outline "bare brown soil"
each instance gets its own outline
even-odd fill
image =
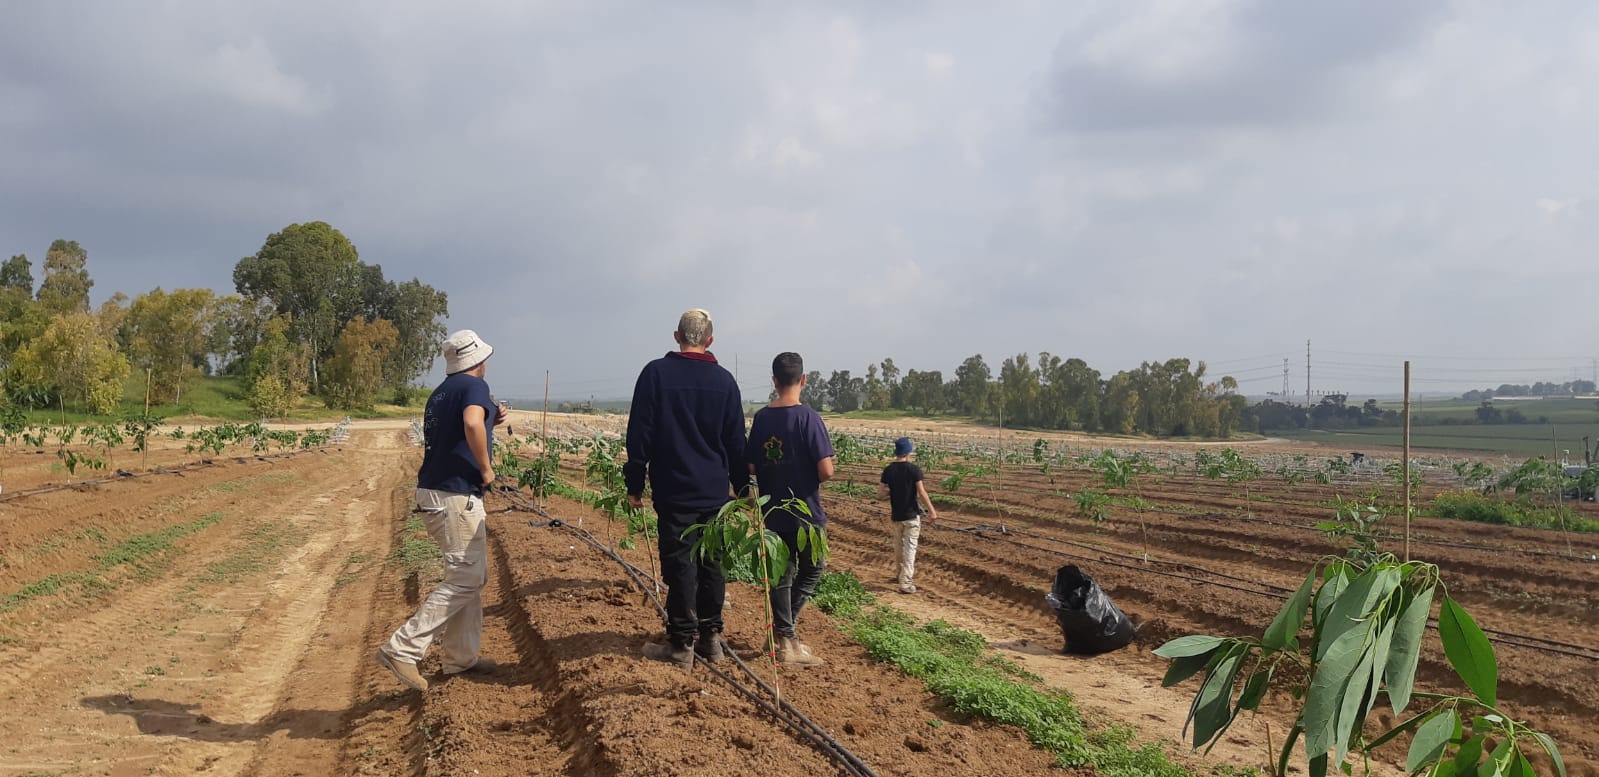
[[[943,524],[924,533],[927,571],[942,581],[923,589],[944,609],[969,609],[968,617],[997,643],[1018,632],[1032,650],[1040,636],[1058,633],[1042,597],[1059,565],[1075,563],[1087,570],[1142,627],[1134,649],[1119,660],[1118,672],[1155,679],[1166,663],[1148,652],[1168,639],[1188,633],[1249,634],[1261,631],[1316,559],[1341,553],[1343,545],[1314,530],[1313,522],[1332,518],[1320,486],[1255,483],[1247,500],[1240,487],[1193,477],[1155,477],[1137,493],[1158,508],[1141,512],[1118,505],[1103,525],[1082,519],[1068,494],[1093,485],[1087,472],[1056,474],[1054,480],[1015,466],[1003,474],[966,481],[958,493],[970,501],[963,507],[941,509]],[[1599,536],[1421,518],[1414,522],[1412,556],[1440,564],[1452,595],[1470,609],[1494,641],[1501,668],[1500,696],[1506,710],[1556,736],[1572,774],[1599,775],[1599,624],[1599,566],[1585,556],[1599,551]],[[885,510],[874,501],[836,496],[830,504],[836,547],[884,545],[887,539]],[[1427,690],[1459,693],[1463,687],[1432,638],[1419,675]],[[1401,528],[1389,527],[1382,549],[1402,554]],[[1012,534],[970,530],[1003,524]],[[870,483],[870,467],[850,470]],[[990,604],[973,603],[971,593],[988,597]]]
[[[612,561],[560,529],[530,526],[522,513],[491,514],[491,582],[485,593],[484,655],[500,663],[490,672],[439,681],[425,695],[407,691],[371,661],[371,653],[432,585],[431,573],[409,574],[387,560],[402,538],[417,455],[401,422],[358,423],[349,445],[278,459],[222,457],[212,466],[0,501],[0,775],[689,775],[838,773],[828,760],[701,668],[689,674],[641,659],[637,649],[661,629],[656,615]],[[922,619],[941,618],[976,631],[1052,686],[1069,689],[1099,720],[1131,723],[1145,739],[1176,739],[1191,688],[1159,689],[1164,663],[1148,650],[1177,634],[1258,632],[1311,561],[1335,547],[1306,525],[1327,516],[1315,486],[1251,486],[1251,499],[1199,478],[1165,478],[1140,493],[1159,508],[1139,516],[1120,507],[1099,527],[1077,519],[1069,494],[1087,484],[1083,474],[1050,480],[1015,466],[959,492],[986,505],[946,511],[942,527],[926,531],[917,596],[899,596],[887,585],[887,522],[877,502],[825,494],[833,525],[834,568],[853,570],[888,602]],[[964,720],[896,670],[872,662],[826,616],[810,608],[800,629],[827,666],[780,673],[784,695],[882,775],[1047,774],[1053,761],[1014,730]],[[1444,566],[1453,591],[1489,629],[1599,646],[1599,597],[1593,568],[1563,557],[1566,541],[1556,533],[1420,521],[1416,534],[1454,544],[1416,547]],[[1536,645],[1501,644],[1502,694],[1513,711],[1557,735],[1575,775],[1599,776],[1595,662],[1538,650]],[[1057,566],[1081,562],[1143,627],[1133,648],[1089,660],[1059,654],[1059,632],[1041,598]],[[1203,773],[1218,762],[1246,768],[1264,763],[1268,731],[1280,738],[1287,707],[1280,699],[1265,715],[1242,722],[1207,761],[1171,748]],[[732,588],[727,640],[754,659],[765,622],[757,592]],[[1431,688],[1455,687],[1441,655],[1428,654],[1421,674]],[[605,433],[608,423],[579,416],[553,420],[566,433]],[[1014,531],[1005,537],[956,530],[998,522]],[[550,509],[564,519],[586,516],[581,505],[557,501]],[[32,476],[39,485],[65,478],[44,464]],[[1599,551],[1593,538],[1573,537],[1575,550]],[[532,431],[534,418],[517,414],[518,432]],[[643,549],[623,554],[648,569]]]

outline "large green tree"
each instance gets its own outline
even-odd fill
[[[385,368],[386,383],[391,386],[403,386],[427,371],[436,357],[446,332],[442,321],[448,314],[448,302],[446,294],[414,278],[409,281],[397,284],[389,283],[390,291],[385,296],[388,304],[386,309],[378,311],[378,317],[390,321],[396,329],[396,343],[389,355]]]
[[[1000,411],[1002,418],[1016,426],[1038,425],[1040,421],[1038,415],[1039,373],[1032,367],[1029,355],[1024,353],[1005,359],[1001,366],[1000,377]]]
[[[215,359],[218,373],[229,375],[245,375],[252,354],[263,340],[268,323],[275,319],[282,319],[278,322],[286,338],[289,327],[288,320],[278,315],[270,302],[259,300],[247,300],[241,296],[234,294],[221,296],[215,301],[211,327],[208,337],[208,352]]]
[[[290,316],[292,338],[309,346],[311,353],[311,375],[313,383],[320,384],[322,364],[333,355],[335,343],[346,318],[343,314],[357,307],[362,283],[361,266],[356,248],[341,232],[324,221],[302,224],[292,224],[269,236],[256,255],[238,260],[233,275],[236,291],[246,299],[271,301],[277,313]]]
[[[248,401],[255,412],[266,418],[278,418],[286,416],[308,389],[309,369],[308,347],[304,345],[291,343],[288,338],[289,322],[285,317],[270,317],[262,325],[258,342],[248,356],[246,371],[248,386]]]
[[[827,402],[835,412],[849,412],[860,409],[864,391],[864,381],[860,378],[853,378],[848,370],[839,371],[834,370],[827,381],[826,390]]]
[[[883,389],[887,395],[888,403],[887,407],[898,409],[905,407],[902,389],[900,383],[901,371],[891,358],[885,358],[880,364],[880,373]]]
[[[1060,419],[1059,428],[1072,428],[1088,431],[1098,431],[1101,427],[1101,402],[1102,390],[1100,372],[1089,367],[1083,359],[1073,358],[1062,360],[1047,354],[1041,354],[1040,361],[1047,383],[1045,391],[1051,398],[1050,403],[1060,408]],[[1047,361],[1047,369],[1043,366]]]
[[[928,414],[936,414],[944,409],[947,396],[945,389],[941,371],[919,371],[912,368],[905,376],[900,385],[905,408]]]
[[[955,411],[975,417],[987,416],[989,412],[992,373],[980,353],[966,358],[955,372],[955,380],[952,385]]]
[[[17,350],[40,336],[49,322],[49,316],[34,299],[34,281],[31,270],[31,262],[23,255],[15,255],[0,265],[0,368],[8,366]]]
[[[103,333],[96,316],[83,312],[73,312],[54,317],[39,338],[20,349],[12,366],[18,378],[33,383],[46,382],[54,387],[63,399],[98,414],[107,414],[115,411],[123,395],[123,384],[130,372],[129,363],[112,338]]]
[[[87,251],[76,242],[58,239],[51,244],[43,263],[44,278],[39,287],[37,300],[51,316],[67,313],[86,312],[90,309],[89,294],[93,284],[87,269]]]
[[[31,298],[34,292],[34,278],[31,271],[31,263],[23,253],[13,256],[0,265],[0,291],[7,292],[20,292]]]
[[[183,390],[202,374],[211,345],[211,332],[215,315],[216,295],[209,289],[177,289],[168,293],[158,287],[134,300],[122,322],[123,338],[133,365],[150,371],[152,393],[156,398],[176,403],[181,401]]]
[[[341,409],[369,409],[384,384],[384,365],[397,339],[397,331],[390,322],[380,319],[369,322],[363,317],[358,316],[344,326],[337,340],[333,357],[327,361],[325,378],[320,391],[330,407]]]
[[[814,370],[807,373],[799,398],[801,403],[818,411],[825,409],[827,397],[827,388],[820,372]]]
[[[308,345],[311,355],[311,381],[320,387],[324,364],[334,356],[336,340],[345,326],[356,319],[389,321],[397,341],[386,352],[382,383],[393,386],[405,385],[426,371],[444,334],[441,321],[447,314],[447,296],[415,279],[398,285],[385,279],[380,265],[363,264],[354,245],[341,232],[323,221],[292,225],[268,237],[258,254],[240,260],[234,270],[235,288],[245,300],[269,302],[275,313],[291,317],[290,340]]]

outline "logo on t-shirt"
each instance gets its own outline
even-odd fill
[[[784,458],[783,442],[778,437],[773,435],[764,445],[766,459],[771,463],[776,463],[780,461]]]

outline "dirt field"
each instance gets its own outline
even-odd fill
[[[637,647],[660,629],[656,615],[615,564],[565,530],[530,526],[526,513],[492,512],[484,651],[502,665],[491,674],[439,682],[424,695],[406,691],[370,661],[375,645],[410,612],[431,581],[392,562],[402,541],[417,457],[402,422],[357,423],[348,444],[277,459],[228,458],[178,474],[134,478],[0,502],[0,775],[689,775],[837,773],[829,761],[701,669],[690,675],[637,658]],[[1159,689],[1164,663],[1148,651],[1170,636],[1191,632],[1244,633],[1260,629],[1311,560],[1333,547],[1305,524],[1327,517],[1312,486],[1271,492],[1272,504],[1239,498],[1223,485],[1180,477],[1142,490],[1144,499],[1203,512],[1145,512],[1144,523],[1120,509],[1102,526],[1070,518],[1076,507],[1060,494],[1082,484],[1015,469],[962,487],[976,501],[925,533],[916,597],[889,593],[886,515],[876,502],[824,494],[833,522],[834,568],[852,570],[897,608],[967,627],[1107,719],[1133,724],[1146,739],[1176,739],[1191,688]],[[1443,564],[1452,590],[1499,640],[1503,695],[1512,710],[1558,737],[1573,775],[1599,775],[1599,683],[1592,651],[1564,656],[1538,637],[1591,648],[1599,644],[1599,567],[1566,559],[1559,534],[1422,521],[1417,532],[1445,544],[1418,545],[1417,554]],[[1046,774],[1052,761],[1016,731],[962,721],[898,671],[873,663],[822,614],[808,609],[801,627],[827,666],[784,675],[784,695],[881,775]],[[1089,660],[1059,655],[1059,632],[1041,598],[1057,566],[1080,562],[1143,627],[1135,647]],[[1284,704],[1242,723],[1207,761],[1173,749],[1203,773],[1216,764],[1255,767],[1265,760],[1267,727],[1281,739]],[[732,588],[727,640],[742,652],[753,651],[762,630],[758,594]],[[1439,687],[1452,680],[1439,655],[1427,655],[1422,681]],[[606,431],[603,424],[580,418],[557,421],[569,434]],[[550,512],[575,521],[587,508],[556,499]],[[1011,533],[960,531],[1003,522]],[[1595,538],[1582,536],[1576,550],[1599,553]],[[623,554],[647,569],[643,550]]]

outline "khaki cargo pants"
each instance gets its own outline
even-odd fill
[[[892,522],[893,542],[897,552],[896,575],[898,584],[902,587],[913,586],[915,558],[919,542],[921,518]]]
[[[485,511],[481,497],[419,488],[416,493],[416,502],[430,536],[439,546],[443,554],[444,576],[442,583],[428,594],[414,615],[392,635],[384,649],[394,658],[411,663],[419,663],[436,637],[441,641],[443,670],[447,673],[465,670],[475,664],[480,648],[482,613],[481,591],[487,579]]]

